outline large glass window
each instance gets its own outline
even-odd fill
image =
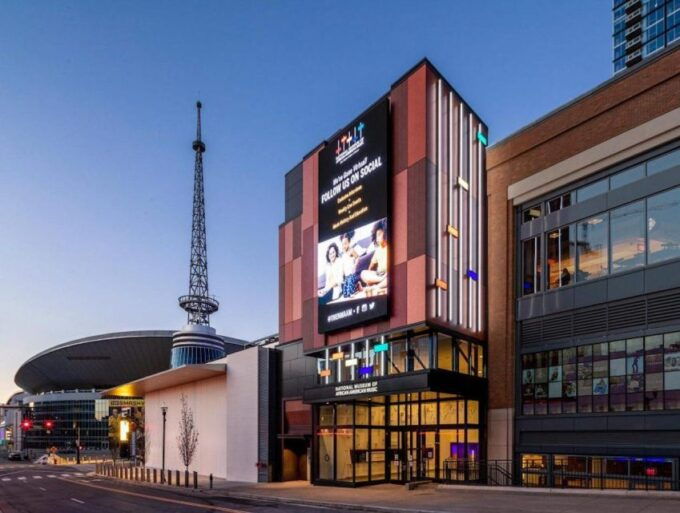
[[[607,179],[602,179],[577,189],[576,193],[577,201],[582,202],[586,200],[607,192],[609,187]]]
[[[639,201],[613,210],[610,214],[611,232],[611,272],[626,271],[644,265],[645,253],[645,228],[644,201]]]
[[[610,177],[610,189],[615,189],[631,183],[645,177],[645,165],[641,164],[615,174]]]
[[[567,285],[573,282],[575,267],[576,244],[575,229],[573,225],[561,228],[548,233],[546,241],[547,247],[548,288],[556,288]]]
[[[540,241],[540,237],[535,237],[522,242],[522,270],[523,276],[522,289],[524,295],[532,294],[541,290],[540,286],[542,265],[541,260]]]
[[[649,161],[647,164],[647,174],[650,175],[667,170],[680,165],[680,148]]]
[[[648,263],[655,263],[680,256],[680,214],[680,187],[647,198],[647,225],[648,247]]]
[[[680,409],[680,331],[666,334],[632,338],[522,355],[521,391],[522,401],[522,414],[527,415],[603,412],[612,412]]]
[[[607,212],[579,222],[577,226],[578,267],[577,276],[577,281],[583,281],[600,277],[607,274],[608,266],[608,219]]]

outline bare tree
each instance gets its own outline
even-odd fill
[[[189,407],[187,397],[183,393],[181,396],[181,417],[179,423],[179,433],[177,436],[178,447],[182,461],[187,471],[189,466],[193,460],[197,447],[199,434],[196,428],[192,409]]]

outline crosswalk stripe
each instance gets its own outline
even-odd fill
[[[18,480],[26,480],[26,477],[24,476],[20,477],[18,477]]]
[[[11,478],[2,478],[3,483],[4,482],[11,481]]]
[[[70,477],[70,474],[68,473],[61,473],[60,475],[64,477]]]
[[[51,474],[53,475],[49,475],[46,477],[51,478],[56,478],[56,475]]]
[[[42,476],[35,475],[34,477],[33,475],[33,479],[42,479]]]

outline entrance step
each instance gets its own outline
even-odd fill
[[[411,491],[409,490],[414,490],[419,486],[431,483],[431,481],[429,480],[424,480],[420,481],[413,481],[406,483],[405,484],[405,489]]]

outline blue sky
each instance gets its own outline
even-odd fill
[[[209,269],[211,290],[221,301],[221,309],[211,320],[220,333],[250,339],[277,331],[277,228],[283,219],[283,176],[306,152],[361,112],[422,57],[427,56],[486,121],[492,143],[611,77],[611,0],[535,0],[383,2],[266,1],[138,2],[5,0],[0,18],[0,357],[0,402],[16,389],[12,377],[20,364],[38,351],[74,338],[112,331],[180,328],[185,318],[175,299],[187,290],[193,168],[194,102],[203,100]]]

